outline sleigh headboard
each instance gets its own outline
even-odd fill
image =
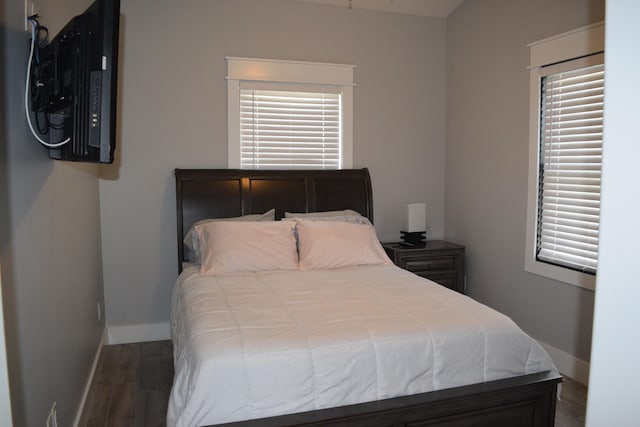
[[[368,169],[357,169],[329,170],[246,170],[224,169],[175,169],[176,187],[178,254],[179,268],[181,272],[183,262],[187,260],[187,252],[183,243],[184,236],[194,223],[202,219],[232,217],[266,212],[272,208],[276,209],[276,219],[282,218],[285,212],[314,212],[349,209],[354,210],[367,217],[373,222],[373,212],[371,182]]]

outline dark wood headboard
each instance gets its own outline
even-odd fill
[[[368,169],[327,170],[248,170],[220,169],[175,169],[176,186],[178,254],[179,270],[182,271],[182,262],[187,261],[187,254],[183,241],[184,236],[194,223],[202,219],[232,217],[266,212],[272,208],[276,208],[276,219],[282,218],[285,212],[314,212],[349,209],[354,210],[367,217],[373,222],[373,209],[371,183]]]

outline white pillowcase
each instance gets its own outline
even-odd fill
[[[183,241],[189,250],[188,257],[189,261],[195,263],[200,263],[201,259],[200,244],[197,233],[195,233],[195,227],[201,224],[212,222],[221,222],[232,221],[236,222],[241,221],[275,221],[275,208],[261,214],[254,214],[237,217],[206,219],[198,221],[192,226],[184,237]]]
[[[200,273],[206,275],[239,272],[294,270],[298,269],[298,259],[293,231],[295,224],[288,222],[275,221],[273,222],[210,222],[198,225],[195,229],[201,244],[202,259]]]
[[[297,219],[296,224],[298,238],[299,270],[329,269],[349,266],[387,264],[392,264],[378,240],[373,226],[365,224],[355,224],[343,222],[317,221],[309,221],[302,219]]]
[[[349,215],[327,216],[306,216],[302,218],[293,217],[283,218],[282,217],[282,221],[296,221],[299,219],[303,219],[306,221],[314,221],[337,222],[345,222],[355,224],[363,224],[372,225],[370,221],[367,217],[362,216],[358,214],[359,215]]]
[[[361,214],[353,210],[347,209],[348,210],[332,211],[311,212],[307,213],[297,213],[285,212],[285,218],[301,218],[306,219],[310,217],[332,217],[357,216],[361,216]]]

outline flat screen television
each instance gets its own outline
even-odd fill
[[[41,123],[46,123],[37,129],[48,142],[49,157],[61,160],[108,163],[113,163],[116,144],[116,120],[119,26],[120,0],[95,0],[84,13],[74,17],[48,44],[40,47],[36,63],[38,79],[31,78],[32,94],[40,89],[39,111]]]

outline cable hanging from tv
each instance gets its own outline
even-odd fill
[[[47,73],[52,72],[49,68],[49,64],[42,59],[41,51],[47,45],[48,29],[40,25],[37,19],[38,14],[27,17],[32,29],[30,48],[25,85],[25,115],[31,132],[38,142],[48,148],[59,148],[70,142],[71,138],[64,138],[60,141],[52,142],[52,135],[61,135],[63,131],[63,123],[57,123],[56,117],[51,115],[48,109],[47,101],[50,97],[51,86],[46,81]],[[35,127],[34,127],[29,109],[29,104],[34,113]],[[48,141],[40,136],[48,136]]]

